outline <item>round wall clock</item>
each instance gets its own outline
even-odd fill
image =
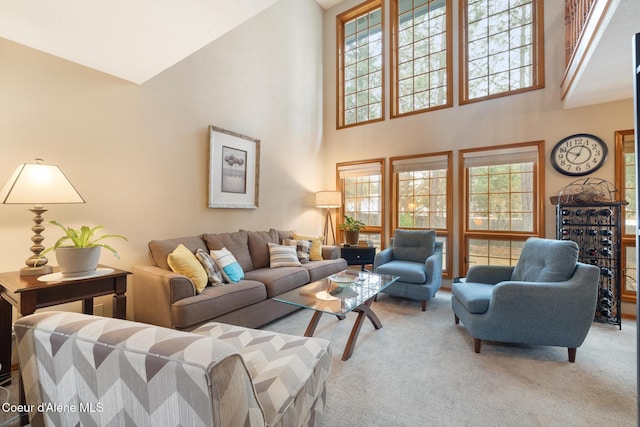
[[[576,134],[567,137],[558,142],[554,147],[550,156],[550,160],[553,167],[559,172],[565,175],[572,176],[581,176],[589,174],[597,170],[603,165],[606,160],[608,152],[607,147],[604,141],[598,137],[588,134]]]

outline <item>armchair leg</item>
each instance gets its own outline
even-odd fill
[[[474,338],[474,349],[475,353],[480,353],[481,347],[481,339]]]
[[[577,348],[568,348],[568,356],[569,362],[574,363],[575,363],[575,359],[577,350]]]
[[[459,323],[459,318],[455,313],[454,316],[455,324],[458,325]]]
[[[422,310],[423,312],[426,311],[426,306],[427,302],[426,300],[422,300],[421,303]]]

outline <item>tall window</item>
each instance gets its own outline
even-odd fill
[[[463,0],[461,13],[460,62],[462,71],[461,78],[461,104],[537,89],[544,88],[543,34],[544,28],[543,23],[542,0]]]
[[[623,224],[621,238],[622,245],[621,252],[621,266],[623,270],[621,288],[621,296],[624,301],[636,302],[636,283],[637,277],[636,254],[636,228],[637,224],[636,183],[635,139],[633,130],[615,131],[616,147],[615,172],[616,176],[616,187],[619,191],[622,199],[627,201],[628,205],[622,205]]]
[[[437,240],[443,242],[443,277],[451,277],[450,265],[451,247],[451,230],[453,223],[451,212],[453,200],[452,195],[452,151],[416,156],[394,157],[390,159],[392,170],[392,213],[394,229],[423,229],[436,230]]]
[[[464,274],[471,265],[516,265],[525,240],[531,236],[544,236],[543,210],[544,145],[542,141],[489,148],[461,150],[460,155],[463,187],[462,211],[464,215],[461,251],[461,270]]]
[[[452,106],[451,61],[451,0],[392,0],[391,5],[393,66],[392,71],[392,118],[412,113]]]
[[[339,81],[337,99],[338,104],[337,113],[337,127],[340,128],[384,119],[383,50],[383,17],[382,0],[370,0],[359,5],[352,9],[337,16],[337,61]]]
[[[359,162],[337,163],[338,187],[342,192],[344,200],[338,223],[343,223],[344,215],[350,216],[365,223],[366,227],[360,234],[360,239],[367,239],[372,241],[376,247],[380,249],[384,248],[384,166],[384,158]]]

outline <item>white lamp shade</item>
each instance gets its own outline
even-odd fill
[[[26,163],[19,166],[5,185],[0,192],[0,202],[4,204],[32,204],[36,205],[66,203],[84,203],[84,200],[69,181],[61,170],[56,165],[47,165],[39,163]]]
[[[319,208],[340,208],[342,201],[341,191],[320,191],[316,193],[316,202],[315,206]]]

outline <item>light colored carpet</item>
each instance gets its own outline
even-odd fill
[[[442,291],[428,305],[426,313],[421,311],[419,303],[381,295],[373,307],[385,326],[376,331],[368,320],[363,326],[352,357],[346,363],[340,359],[356,314],[351,312],[343,322],[332,316],[324,314],[314,335],[331,340],[334,361],[327,387],[327,405],[324,425],[328,427],[349,426],[572,426],[600,425],[613,426],[635,426],[637,422],[636,399],[636,322],[624,320],[621,330],[614,326],[594,323],[585,342],[577,351],[576,363],[568,363],[567,348],[514,345],[484,342],[480,354],[474,354],[472,339],[462,325],[455,325],[450,304],[450,294]],[[309,310],[301,310],[263,328],[290,334],[303,334],[313,312]]]

